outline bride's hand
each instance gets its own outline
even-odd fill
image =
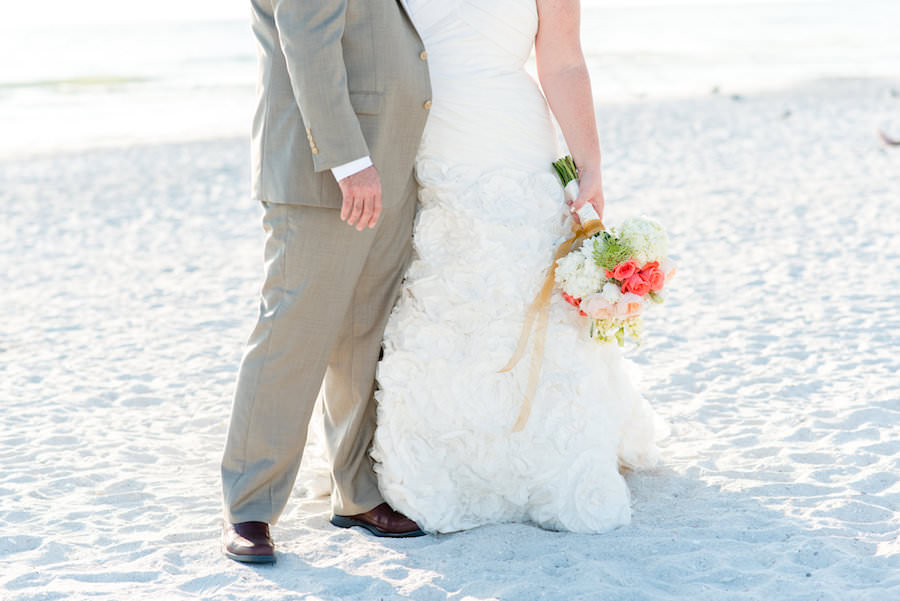
[[[587,203],[591,203],[599,218],[603,218],[605,200],[604,199],[601,170],[598,166],[596,169],[591,169],[579,170],[579,195],[572,206],[573,212],[576,212]]]

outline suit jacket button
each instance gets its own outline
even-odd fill
[[[428,56],[428,52],[423,50],[420,54],[419,56],[420,60],[425,61],[427,60]]]
[[[423,105],[425,110],[430,110],[430,109],[432,106],[432,102],[431,100],[427,100]]]
[[[313,155],[317,155],[319,154],[319,150],[316,148],[312,148],[311,151]]]

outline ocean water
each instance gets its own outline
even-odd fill
[[[4,156],[99,146],[243,135],[249,130],[256,77],[256,60],[254,43],[247,20],[215,22],[149,23],[67,26],[63,25],[35,26],[0,33],[0,76],[0,155]]]
[[[115,24],[18,24],[0,28],[0,156],[15,156],[96,146],[248,135],[257,72],[255,50],[247,20],[233,18],[219,21],[137,21]],[[900,70],[900,2],[893,0],[583,0],[583,42],[598,102],[632,102],[706,94],[715,89],[723,93],[746,93],[754,90],[789,86],[821,78],[898,77]]]

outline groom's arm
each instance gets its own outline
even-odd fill
[[[317,172],[343,166],[370,155],[357,117],[350,101],[342,44],[348,0],[272,0],[274,18],[294,95],[303,119],[313,157],[314,168]]]

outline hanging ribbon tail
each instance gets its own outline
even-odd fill
[[[511,371],[524,355],[533,325],[538,313],[541,294],[539,293],[532,301],[528,308],[524,324],[515,350],[512,356],[508,362],[498,373],[505,373]]]
[[[543,285],[529,306],[516,348],[511,358],[498,373],[506,373],[513,369],[525,354],[535,321],[538,321],[534,347],[530,365],[529,377],[525,396],[520,413],[513,427],[513,432],[519,432],[523,430],[528,421],[539,382],[545,348],[549,320],[550,302],[555,282],[555,273],[558,260],[568,254],[576,244],[593,236],[606,228],[600,219],[594,219],[580,225],[573,224],[573,236],[562,243],[558,248]]]
[[[513,432],[522,432],[529,418],[539,382],[545,347],[549,318],[550,306],[548,301],[541,309],[540,316],[538,321],[535,345],[531,360],[529,378],[525,395],[519,415],[513,427]]]

